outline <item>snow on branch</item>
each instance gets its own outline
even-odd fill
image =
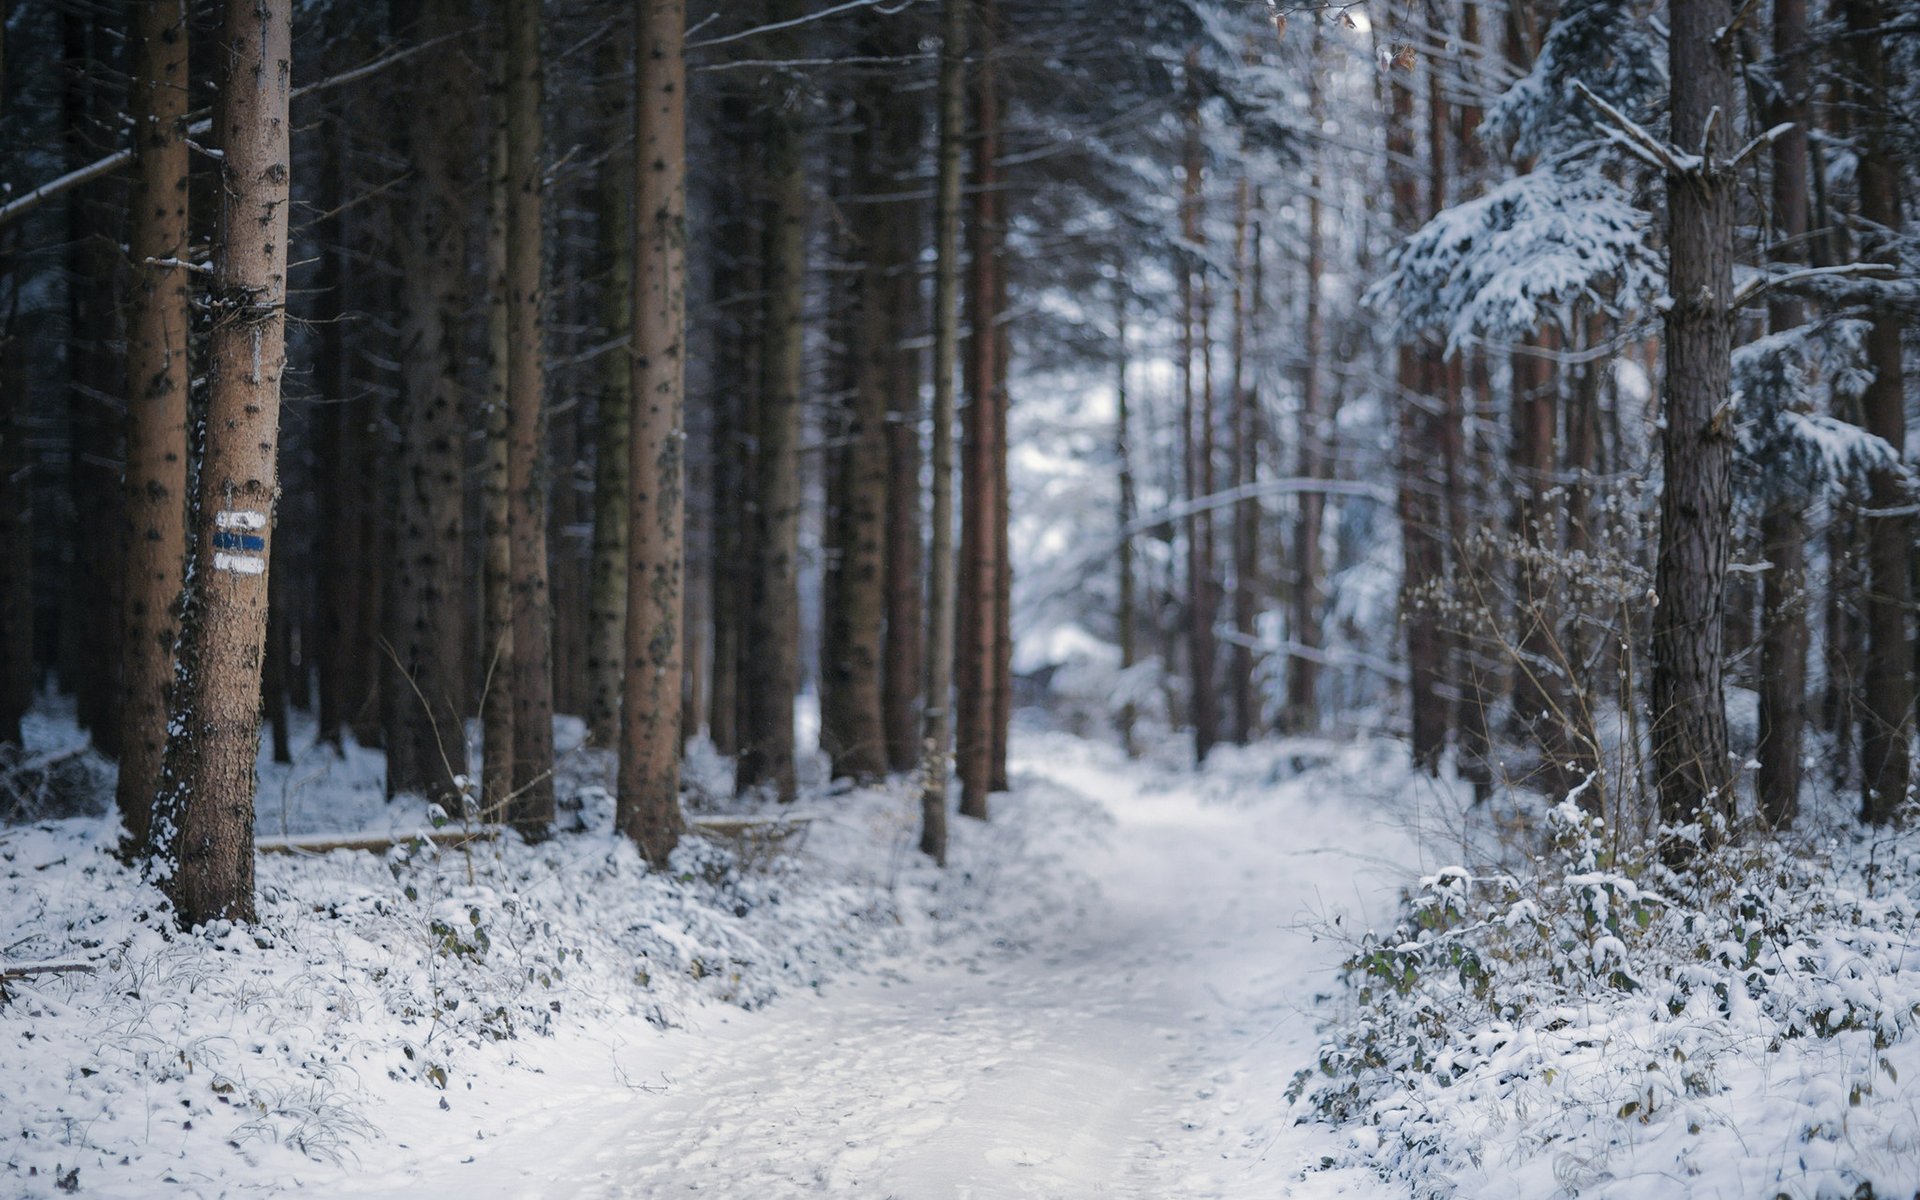
[[[1855,317],[1812,323],[1761,337],[1735,350],[1732,356],[1733,403],[1736,414],[1736,455],[1742,492],[1765,503],[1805,504],[1820,494],[1860,498],[1866,494],[1869,477],[1891,471],[1910,492],[1915,485],[1898,449],[1854,424],[1815,411],[1826,390],[1843,397],[1861,395],[1873,378],[1866,364],[1865,341],[1870,323]]]
[[[1570,307],[1583,301],[1606,311],[1623,312],[1644,306],[1660,293],[1660,262],[1646,243],[1648,216],[1594,164],[1562,161],[1505,182],[1480,197],[1441,212],[1391,253],[1388,273],[1366,292],[1365,304],[1392,313],[1400,329],[1444,332],[1450,353],[1471,339],[1518,340],[1550,322],[1566,327]]]
[[[1481,133],[1492,145],[1510,145],[1514,160],[1556,153],[1591,137],[1592,116],[1586,105],[1597,103],[1618,114],[1653,114],[1659,107],[1666,85],[1661,49],[1632,5],[1621,0],[1568,0],[1555,20],[1531,69],[1488,109]]]

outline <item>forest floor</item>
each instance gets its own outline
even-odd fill
[[[1313,996],[1332,987],[1339,951],[1309,931],[1338,908],[1386,917],[1408,872],[1378,855],[1405,838],[1373,819],[1368,803],[1281,785],[1209,795],[1208,780],[1130,763],[1110,749],[1058,735],[1035,735],[1016,743],[1013,794],[996,797],[996,820],[1037,826],[1064,817],[1094,826],[1047,869],[1087,877],[1076,906],[1047,913],[1017,932],[994,927],[887,958],[839,986],[783,1000],[758,1013],[705,1012],[648,1072],[642,1090],[586,1061],[498,1115],[503,1130],[464,1163],[430,1151],[354,1194],[590,1197],[843,1195],[865,1197],[1259,1197],[1393,1194],[1364,1171],[1302,1172],[1337,1147],[1324,1126],[1296,1125],[1282,1091],[1317,1046]],[[1030,881],[1003,872],[994,888],[1016,892]]]
[[[261,925],[180,939],[149,908],[157,898],[113,861],[110,818],[65,818],[0,831],[0,909],[8,912],[7,960],[91,957],[95,971],[17,981],[0,1017],[0,1196],[272,1194],[490,1196],[1251,1197],[1395,1194],[1362,1166],[1329,1169],[1345,1138],[1297,1116],[1283,1091],[1317,1048],[1316,996],[1333,990],[1343,947],[1314,931],[1386,922],[1420,861],[1387,800],[1338,782],[1392,778],[1400,757],[1388,743],[1283,744],[1223,753],[1199,776],[1180,764],[1182,745],[1147,763],[1063,733],[1026,732],[1015,739],[1012,793],[998,797],[992,823],[958,822],[951,865],[942,873],[912,851],[917,799],[906,784],[804,797],[817,819],[798,851],[757,867],[695,847],[664,880],[610,840],[608,798],[589,783],[561,834],[538,847],[261,857]],[[356,751],[342,764],[317,751],[263,770],[260,834],[418,825],[415,809],[379,799],[377,756]],[[712,759],[691,764],[692,789],[720,790]],[[589,757],[574,754],[571,786],[598,773]]]

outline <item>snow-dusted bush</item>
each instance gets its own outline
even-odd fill
[[[1424,878],[1392,934],[1363,938],[1344,965],[1345,992],[1314,1067],[1296,1077],[1293,1094],[1315,1118],[1349,1125],[1353,1159],[1412,1183],[1419,1195],[1647,1195],[1650,1187],[1703,1196],[1910,1196],[1920,1184],[1920,1111],[1911,1088],[1920,1060],[1920,836],[1846,837],[1809,850],[1767,840],[1711,853],[1683,880],[1647,856],[1613,857],[1599,823],[1569,801],[1553,810],[1553,849],[1533,878],[1447,867]]]

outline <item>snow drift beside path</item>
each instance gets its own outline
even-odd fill
[[[109,818],[79,818],[0,830],[0,910],[7,913],[4,960],[86,959],[93,972],[8,981],[11,999],[0,1011],[0,1194],[152,1197],[176,1185],[190,1195],[277,1189],[375,1168],[414,1141],[475,1134],[460,1117],[482,1104],[509,1105],[534,1072],[584,1057],[645,1083],[662,1037],[714,1004],[754,1010],[780,994],[816,990],[889,952],[1030,922],[1036,912],[1069,908],[1073,874],[1027,846],[1016,824],[963,830],[946,875],[922,867],[915,851],[917,799],[894,787],[812,799],[818,812],[802,857],[746,868],[724,847],[689,839],[668,875],[653,873],[611,829],[611,798],[587,779],[607,763],[576,752],[567,782],[581,801],[575,829],[534,847],[513,838],[464,850],[411,844],[382,855],[351,851],[258,859],[259,926],[173,933],[158,893],[112,857],[119,826]],[[260,830],[277,834],[283,796],[295,833],[348,811],[365,828],[426,827],[418,803],[372,804],[364,751],[330,771],[265,770]],[[1088,813],[1063,800],[1047,817],[1083,825]],[[1021,889],[999,894],[994,883],[1009,870],[1023,875]]]

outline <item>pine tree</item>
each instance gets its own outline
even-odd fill
[[[253,808],[260,716],[260,672],[267,634],[268,565],[274,508],[281,376],[285,366],[285,315],[290,165],[291,0],[228,0],[223,38],[228,65],[215,126],[223,156],[211,301],[216,311],[209,346],[209,391],[200,472],[194,560],[180,647],[180,670],[155,840],[163,847],[161,877],[183,930],[218,919],[253,920]]]
[[[132,89],[137,178],[132,200],[133,229],[130,244],[136,279],[128,325],[125,574],[121,670],[124,732],[116,796],[130,850],[143,854],[164,762],[179,605],[186,560],[190,290],[188,266],[188,148],[186,143],[188,28],[185,0],[144,0],[136,6],[135,63]],[[12,631],[0,628],[0,642]]]

